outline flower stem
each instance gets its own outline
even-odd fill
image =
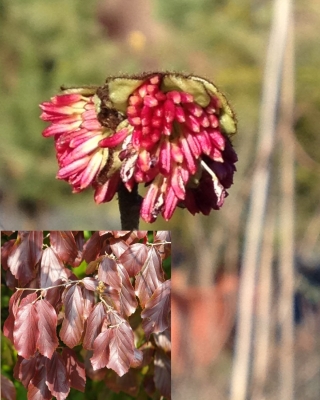
[[[141,204],[142,200],[141,196],[139,196],[138,191],[138,185],[134,186],[131,192],[129,192],[122,182],[118,191],[119,211],[120,209],[121,226],[123,230],[139,230],[139,221]]]

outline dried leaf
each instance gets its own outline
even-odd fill
[[[84,326],[83,315],[84,306],[83,303],[83,299],[81,289],[78,285],[73,285],[67,289],[67,292],[64,298],[65,315],[60,332],[60,338],[65,344],[71,348],[79,344],[82,334]]]
[[[44,298],[36,303],[36,308],[38,313],[39,319],[38,324],[39,332],[39,336],[37,344],[38,349],[40,353],[50,359],[52,356],[59,343],[56,333],[57,319],[57,315],[55,310],[51,304]]]
[[[148,247],[144,244],[136,243],[130,246],[129,246],[127,250],[120,256],[119,261],[126,269],[130,277],[134,277],[137,273],[138,274],[146,261],[148,254]]]
[[[162,332],[169,327],[169,322],[171,306],[170,296],[171,292],[171,280],[168,280],[163,283],[156,289],[151,297],[147,302],[144,309],[141,314],[143,320],[142,325],[146,335],[149,339],[150,333],[155,333]]]
[[[42,251],[43,236],[43,232],[34,231],[32,232],[20,231],[17,239],[12,248],[7,260],[7,264],[13,275],[20,281],[23,286],[27,283],[34,277],[36,264],[38,263],[41,257]]]

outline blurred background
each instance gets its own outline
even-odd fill
[[[222,209],[207,217],[190,215],[179,209],[167,224],[159,217],[153,228],[173,231],[173,311],[172,324],[173,346],[173,396],[175,400],[196,398],[241,400],[252,399],[318,399],[320,391],[320,202],[320,136],[318,132],[320,113],[320,30],[320,9],[318,1],[258,0],[173,0],[165,2],[160,0],[57,0],[49,2],[41,0],[0,0],[0,83],[1,87],[0,148],[0,225],[7,229],[119,229],[117,200],[99,206],[94,203],[92,190],[73,196],[67,182],[55,180],[57,168],[52,139],[43,139],[41,133],[46,125],[39,118],[39,104],[57,93],[61,85],[102,84],[107,76],[153,70],[170,70],[196,74],[213,81],[225,94],[235,110],[238,121],[238,132],[233,141],[239,160],[234,184]],[[141,223],[141,230],[151,226]]]

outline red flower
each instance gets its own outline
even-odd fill
[[[233,149],[228,135],[235,133],[236,128],[234,116],[225,98],[213,84],[201,78],[176,74],[155,73],[139,77],[125,77],[108,79],[106,85],[96,89],[74,89],[52,99],[52,103],[44,103],[40,106],[44,112],[41,118],[52,121],[52,125],[43,132],[44,136],[55,135],[57,155],[60,168],[57,178],[69,181],[75,191],[79,191],[91,184],[96,188],[95,199],[98,203],[111,200],[121,178],[129,191],[138,183],[143,183],[149,188],[141,206],[141,217],[148,222],[153,222],[160,212],[166,220],[170,219],[177,206],[184,206],[192,213],[201,212],[208,215],[212,209],[220,209],[227,194],[226,190],[232,183],[237,157]]]
[[[99,200],[101,195],[105,201],[111,200],[116,191],[120,177],[119,172],[113,174],[100,185],[97,182],[105,167],[107,161],[110,157],[110,152],[108,148],[102,148],[98,143],[114,132],[101,125],[97,117],[100,99],[95,95],[96,89],[92,88],[80,89],[68,89],[63,91],[63,94],[52,97],[50,102],[44,102],[40,106],[43,111],[41,118],[46,121],[50,121],[53,123],[43,131],[43,136],[47,137],[54,136],[57,160],[60,168],[56,178],[65,180],[73,186],[73,192],[79,192],[86,188],[93,183],[96,187],[95,197]],[[121,133],[128,134],[125,129]]]

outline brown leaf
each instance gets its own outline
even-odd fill
[[[79,344],[82,334],[84,326],[83,315],[84,307],[83,303],[83,299],[80,287],[75,284],[68,289],[66,294],[64,298],[65,314],[60,332],[60,338],[65,344],[71,348]]]
[[[39,261],[42,255],[43,233],[42,231],[31,231],[33,232],[20,231],[18,237],[11,250],[7,260],[7,264],[13,275],[20,281],[23,286],[27,283],[34,277],[35,273],[35,266]]]
[[[51,304],[44,298],[36,303],[36,308],[38,313],[39,319],[38,324],[39,332],[39,336],[37,344],[38,349],[40,353],[50,359],[52,356],[59,343],[56,333],[57,319],[57,315],[55,310]]]
[[[169,321],[171,306],[170,296],[171,294],[171,280],[168,280],[163,283],[156,289],[151,297],[147,302],[144,309],[141,314],[143,320],[142,325],[146,335],[149,339],[150,333],[155,333],[162,332],[169,327]]]

